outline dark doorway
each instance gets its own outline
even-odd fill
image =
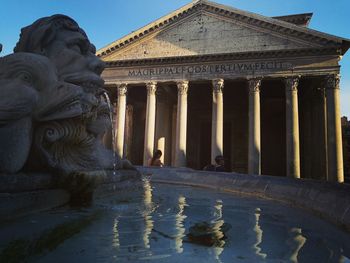
[[[209,122],[202,122],[200,126],[200,146],[199,144],[200,150],[200,168],[202,169],[207,165],[211,163],[211,123]]]
[[[230,171],[232,170],[231,167],[232,164],[231,159],[231,152],[232,146],[231,148],[232,142],[231,137],[232,139],[231,130],[231,122],[226,122],[224,123],[223,140],[223,144],[224,146],[223,153],[225,160],[225,167],[226,171]]]
[[[261,172],[263,175],[286,176],[286,138],[285,134],[286,130],[285,117],[285,94],[284,83],[279,80],[268,80],[262,82],[261,94]]]
[[[130,87],[128,91],[128,104],[131,104],[133,107],[133,123],[132,136],[133,140],[131,145],[131,149],[128,151],[130,154],[129,158],[132,163],[136,165],[143,165],[144,139],[145,126],[146,108],[146,101],[147,97],[146,88],[142,86],[136,86],[134,87]]]

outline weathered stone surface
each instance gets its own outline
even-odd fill
[[[16,53],[0,58],[0,90],[2,94],[0,101],[0,171],[10,173],[18,172],[26,162],[26,170],[33,171],[59,171],[67,174],[76,171],[88,171],[102,169],[112,169],[116,162],[117,169],[122,163],[115,159],[111,151],[104,147],[102,141],[103,134],[110,128],[111,122],[107,102],[104,98],[103,80],[100,76],[104,68],[104,63],[95,54],[95,48],[90,42],[86,34],[73,19],[63,15],[54,15],[39,19],[32,24],[22,29],[20,38],[14,50]]]
[[[109,195],[115,195],[120,198],[132,197],[138,193],[141,197],[143,187],[140,173],[136,170],[119,170],[117,171],[93,171],[81,173],[76,172],[70,175],[59,176],[46,173],[36,173],[0,174],[0,221],[11,219],[40,211],[47,210],[70,203],[74,205],[83,205],[87,205],[91,202]]]
[[[95,48],[90,42],[86,34],[73,19],[62,15],[54,15],[54,16],[42,18],[21,30],[21,37],[15,48],[15,52],[28,52],[45,55],[56,68],[58,80],[75,85],[83,91],[80,97],[80,104],[82,111],[79,119],[65,119],[61,121],[52,122],[38,127],[34,133],[35,141],[31,156],[40,160],[31,167],[34,170],[50,168],[67,172],[86,170],[94,170],[113,167],[113,158],[112,153],[104,148],[102,142],[102,135],[110,125],[108,105],[101,97],[103,82],[100,76],[105,64],[95,56]]]
[[[105,57],[106,61],[115,60],[178,56],[210,54],[255,51],[261,51],[285,49],[292,49],[312,46],[311,44],[299,43],[290,38],[279,36],[270,32],[264,32],[256,28],[241,24],[234,20],[208,14],[199,13],[199,14],[189,17],[172,27],[165,29],[153,34],[151,38],[131,46],[125,51],[115,52]]]
[[[52,174],[44,173],[40,174],[40,173],[33,174],[27,173],[29,174],[23,173],[18,173],[16,174],[0,174],[0,193],[10,193],[27,192],[45,189],[50,189],[54,187],[54,183]]]
[[[187,47],[189,46],[178,42],[191,40],[194,42],[201,38],[200,33],[209,37],[211,42],[216,41],[219,43],[219,50],[222,45],[218,40],[221,39],[229,42],[236,39],[239,44],[242,44],[242,38],[247,47],[259,45],[255,39],[257,35],[270,36],[271,39],[283,39],[282,44],[284,48],[288,48],[289,43],[298,43],[298,47],[311,47],[330,46],[341,43],[344,39],[296,25],[302,25],[306,26],[311,17],[311,14],[303,14],[279,17],[268,17],[227,6],[209,1],[202,0],[200,1],[194,1],[162,17],[110,44],[98,51],[98,55],[106,58],[117,55],[116,53],[124,53],[127,49],[132,48],[135,42],[144,43],[164,33],[170,32],[175,35],[175,41],[179,46],[183,45]],[[264,37],[261,37],[262,46],[265,50],[270,48],[265,44],[276,45],[272,42],[264,43]],[[211,48],[210,43],[199,43],[198,48],[203,46]],[[244,29],[251,29],[246,36]],[[251,42],[243,38],[251,36]],[[235,36],[235,39],[228,38],[232,35]],[[181,36],[187,36],[190,38],[181,38]],[[196,30],[192,31],[188,28],[193,28]],[[329,38],[329,42],[323,40]],[[197,39],[193,37],[197,35]],[[145,51],[143,55],[147,55]]]
[[[81,106],[77,104],[79,95],[79,89],[70,87],[58,82],[55,69],[48,58],[40,55],[25,53],[16,53],[0,58],[0,89],[2,95],[0,99],[0,122],[1,126],[0,131],[0,171],[2,171],[14,173],[21,169],[27,159],[32,142],[32,133],[36,122],[40,122],[65,118],[74,117],[81,114]]]
[[[69,202],[70,195],[65,190],[46,190],[30,192],[17,193],[13,194],[7,193],[0,193],[0,221],[8,220],[13,218],[18,217],[32,213],[50,209],[55,207],[60,206]]]

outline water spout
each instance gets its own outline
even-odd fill
[[[116,168],[117,164],[115,148],[116,148],[115,128],[115,124],[113,114],[114,116],[113,111],[110,99],[107,93],[108,92],[103,92],[103,96],[105,99],[107,103],[109,110],[109,114],[111,125],[112,139],[112,143],[113,161],[113,175],[117,174],[116,173]]]

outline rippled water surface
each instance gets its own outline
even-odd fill
[[[49,254],[39,258],[37,262],[167,262],[250,262],[350,262],[350,235],[340,230],[334,226],[301,210],[293,209],[276,202],[249,198],[244,198],[229,194],[216,192],[206,189],[158,184],[152,185],[146,180],[142,194],[134,192],[139,198],[121,200],[113,197],[105,200],[99,205],[103,211],[103,216],[94,222],[80,233],[67,240]],[[209,224],[214,243],[204,244],[190,238],[190,228],[196,228],[199,224]]]

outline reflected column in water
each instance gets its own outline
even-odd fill
[[[298,261],[298,256],[299,252],[304,245],[307,239],[302,235],[302,231],[301,228],[292,228],[289,230],[290,238],[286,241],[290,248],[291,254],[289,257],[289,260],[294,263],[297,263]]]
[[[154,209],[152,199],[152,188],[150,183],[149,180],[144,180],[144,185],[143,183],[144,191],[144,210],[142,211],[142,215],[144,218],[145,223],[145,227],[143,235],[144,247],[146,248],[150,248],[150,235],[152,231],[154,225],[154,221],[152,219],[151,213],[152,213]]]
[[[216,200],[216,203],[214,207],[213,216],[213,220],[211,221],[213,228],[213,232],[214,238],[216,242],[212,248],[216,259],[220,260],[219,256],[221,255],[224,250],[225,241],[223,240],[224,236],[224,234],[221,229],[224,223],[224,221],[222,218],[222,212],[223,204],[222,200]]]
[[[263,232],[259,224],[260,216],[261,209],[256,207],[254,215],[255,219],[255,224],[253,228],[253,232],[255,233],[256,242],[254,243],[253,248],[255,250],[255,254],[259,257],[263,259],[265,259],[267,255],[267,254],[261,252],[260,243],[261,245],[262,241]]]
[[[117,216],[114,220],[113,229],[113,239],[112,243],[113,247],[115,247],[117,249],[121,248],[120,247],[120,243],[118,227],[118,218]]]
[[[175,227],[177,231],[175,238],[175,248],[177,253],[182,253],[183,251],[183,239],[185,236],[185,232],[186,230],[184,226],[184,221],[187,216],[183,214],[185,206],[187,206],[185,197],[181,196],[179,196],[178,201],[178,210],[179,210],[175,217],[176,222],[175,223]]]

